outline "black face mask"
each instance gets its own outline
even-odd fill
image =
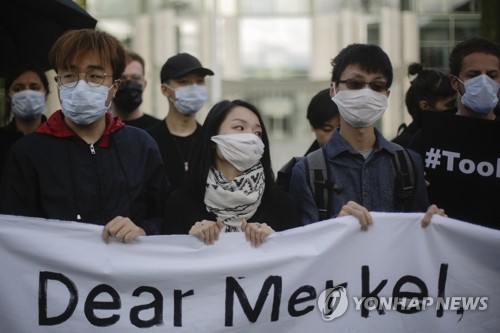
[[[127,113],[131,113],[141,105],[142,101],[142,85],[139,83],[130,80],[126,80],[120,85],[113,100],[114,103],[118,110]]]

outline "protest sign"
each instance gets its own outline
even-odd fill
[[[223,234],[214,245],[206,246],[196,238],[186,235],[141,237],[130,245],[115,241],[105,244],[101,239],[102,227],[79,223],[0,215],[0,331],[21,333],[44,332],[281,332],[496,332],[500,326],[500,232],[436,215],[428,228],[421,228],[422,213],[373,213],[375,223],[366,231],[361,230],[356,219],[349,216],[321,222],[273,234],[259,248],[252,248],[241,233]]]

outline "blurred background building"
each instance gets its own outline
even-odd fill
[[[244,99],[256,104],[263,113],[273,144],[279,146],[273,149],[275,170],[293,155],[302,155],[313,138],[306,117],[306,109],[310,99],[318,91],[329,86],[331,70],[330,60],[344,47],[355,42],[379,44],[388,54],[393,64],[395,76],[389,100],[389,108],[378,125],[387,138],[392,138],[401,122],[410,120],[404,105],[404,94],[409,85],[407,70],[409,64],[416,61],[424,63],[428,67],[448,71],[448,54],[456,43],[470,37],[480,35],[481,5],[484,0],[252,0],[77,0],[98,22],[97,27],[114,35],[145,58],[147,86],[144,97],[143,110],[160,118],[166,117],[169,105],[160,90],[159,72],[166,59],[178,52],[188,52],[199,58],[204,66],[212,69],[216,75],[207,79],[211,98],[199,115],[201,123],[211,105],[221,99]]]

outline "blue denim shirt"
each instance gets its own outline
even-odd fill
[[[363,206],[369,211],[386,212],[402,212],[401,207],[397,204],[395,191],[396,183],[396,171],[393,160],[397,149],[392,143],[385,139],[375,127],[376,142],[371,153],[366,159],[347,142],[339,133],[339,129],[335,130],[330,139],[324,147],[329,177],[341,190],[330,193],[329,198],[330,218],[336,216],[348,201],[354,201]],[[299,215],[299,224],[305,225],[319,221],[319,214],[308,179],[309,177],[305,159],[301,159],[293,168],[290,183],[290,193],[297,199]],[[412,201],[409,206],[409,212],[425,212],[430,204],[425,184],[423,163],[420,155],[413,151],[408,150],[415,172],[415,191]]]

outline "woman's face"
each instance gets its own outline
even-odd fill
[[[29,71],[22,74],[14,80],[8,91],[9,99],[16,93],[25,90],[32,90],[36,91],[45,92],[45,88],[40,78],[36,72]]]
[[[262,136],[262,128],[258,118],[252,111],[244,107],[240,106],[237,106],[229,112],[224,120],[220,125],[218,135],[229,134],[248,133],[252,133],[256,135],[261,138]]]
[[[221,124],[219,128],[218,135],[231,134],[235,134],[252,133],[256,135],[260,138],[262,138],[262,127],[258,118],[252,111],[242,106],[236,106],[229,112],[224,120]],[[218,147],[218,145],[216,149],[217,153],[217,159],[221,160],[225,160]]]

